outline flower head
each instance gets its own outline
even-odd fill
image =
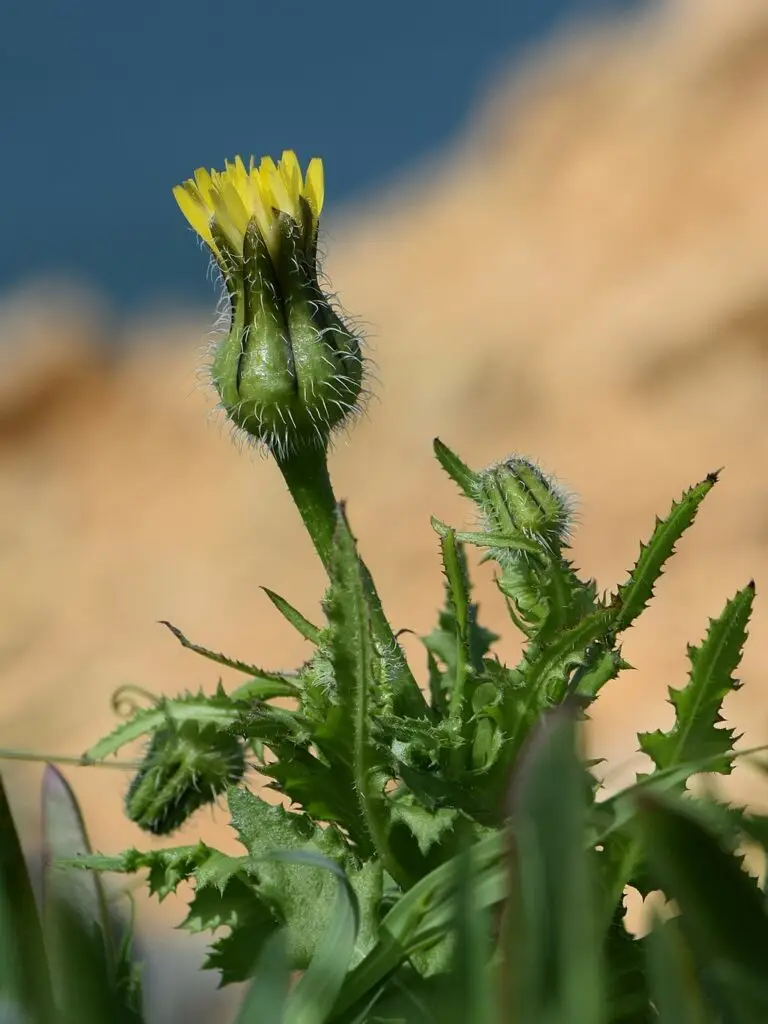
[[[252,157],[247,168],[239,155],[233,162],[225,161],[225,171],[197,169],[193,178],[174,188],[173,192],[182,213],[220,261],[221,255],[213,232],[224,238],[232,251],[242,256],[245,236],[250,222],[254,222],[272,257],[277,257],[280,235],[279,214],[285,214],[302,227],[302,232],[307,239],[315,237],[324,198],[324,177],[322,161],[318,158],[312,158],[303,177],[296,153],[286,150],[277,164],[271,157],[264,157],[257,167]]]
[[[304,175],[294,152],[287,150],[276,164],[270,156],[246,166],[239,156],[221,171],[199,169],[173,192],[183,214],[211,251],[223,277],[230,302],[229,334],[218,344],[211,369],[223,407],[233,422],[278,455],[310,445],[327,446],[330,433],[344,422],[357,405],[362,389],[363,364],[359,340],[350,332],[319,285],[317,273],[317,233],[324,196],[323,166],[319,157],[311,160]]]

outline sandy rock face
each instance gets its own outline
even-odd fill
[[[332,472],[394,625],[427,632],[441,597],[441,575],[428,514],[465,526],[472,516],[431,458],[431,439],[438,434],[477,467],[517,450],[533,456],[581,495],[581,520],[574,544],[576,560],[607,589],[621,579],[655,520],[684,488],[720,466],[726,469],[624,653],[638,669],[609,686],[593,719],[593,745],[617,778],[636,768],[634,732],[670,722],[664,689],[685,679],[685,641],[698,640],[727,597],[751,577],[768,586],[766,456],[768,452],[768,196],[763,169],[768,165],[768,12],[762,2],[679,0],[632,24],[614,26],[557,45],[496,93],[463,140],[410,184],[334,225],[327,270],[345,305],[370,324],[381,399],[333,456]],[[78,754],[113,723],[109,694],[128,680],[166,692],[216,683],[214,668],[182,651],[155,621],[169,618],[196,641],[272,667],[291,666],[307,654],[257,588],[263,583],[313,615],[323,588],[322,574],[272,463],[236,449],[205,415],[214,403],[194,374],[208,323],[193,314],[120,326],[126,346],[120,359],[105,359],[99,337],[115,330],[95,307],[43,306],[26,294],[0,308],[3,372],[0,384],[0,563],[3,579],[0,655],[3,682],[0,745]],[[752,744],[768,741],[768,629],[760,595],[742,673],[746,686],[729,704],[729,716]],[[72,771],[99,848],[150,843],[120,817],[126,781],[118,772]],[[486,624],[506,633],[502,651],[512,658],[517,645],[485,571],[478,591]],[[186,833],[231,846],[220,814],[198,816]],[[31,830],[36,813],[20,785],[36,774],[11,771],[21,817]],[[761,786],[737,772],[739,793],[767,803]],[[414,638],[407,649],[422,664]]]

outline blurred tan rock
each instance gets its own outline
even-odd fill
[[[685,680],[685,643],[697,640],[729,595],[754,575],[758,585],[756,616],[741,674],[747,685],[729,702],[729,715],[751,744],[768,741],[768,635],[762,590],[768,583],[768,409],[766,383],[768,352],[768,8],[758,0],[678,0],[628,24],[622,21],[558,43],[498,89],[459,143],[367,208],[352,210],[329,225],[329,276],[347,306],[369,324],[382,399],[335,453],[331,469],[394,624],[426,632],[441,598],[441,574],[428,514],[466,525],[472,514],[431,459],[431,439],[439,434],[472,464],[483,465],[514,450],[533,455],[582,496],[582,522],[573,545],[577,561],[607,589],[621,579],[655,520],[683,489],[722,465],[726,470],[624,651],[637,670],[608,687],[593,718],[593,750],[608,759],[612,783],[643,765],[635,755],[635,731],[670,722],[664,689]],[[181,650],[155,621],[167,617],[200,643],[272,666],[293,665],[307,653],[257,588],[265,584],[316,616],[322,575],[273,464],[237,447],[205,417],[214,403],[195,375],[208,324],[193,314],[121,326],[127,346],[118,365],[106,363],[91,339],[102,321],[86,307],[60,322],[13,297],[0,312],[0,329],[22,366],[0,383],[0,564],[6,584],[0,620],[0,667],[4,681],[0,745],[77,754],[111,725],[110,693],[126,680],[168,692],[217,682],[215,669]],[[118,772],[72,771],[99,848],[150,843],[122,820],[120,801],[126,782]],[[506,636],[501,650],[511,658],[517,647],[486,571],[478,573],[483,618]],[[231,845],[221,812],[195,819],[186,833]],[[763,784],[738,771],[733,783],[741,795],[768,805]],[[37,814],[18,788],[17,801],[29,829]],[[421,668],[419,645],[410,637],[406,647]],[[19,787],[35,774],[15,769]]]

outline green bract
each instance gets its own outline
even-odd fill
[[[286,214],[279,214],[277,251],[271,255],[253,219],[245,232],[242,261],[227,249],[225,238],[218,239],[219,250],[224,254],[225,282],[231,306],[229,333],[216,346],[211,375],[225,412],[236,425],[274,451],[283,453],[308,444],[324,448],[330,434],[354,411],[362,390],[363,362],[358,338],[348,330],[318,285],[314,240],[307,247],[300,226]]]

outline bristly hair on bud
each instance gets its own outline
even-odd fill
[[[237,737],[214,723],[200,724],[192,719],[177,724],[171,719],[154,733],[141,766],[130,786],[125,801],[127,816],[141,828],[155,835],[166,835],[178,829],[201,806],[214,802],[229,786],[241,781],[246,765],[243,744]]]
[[[569,545],[575,518],[576,498],[527,456],[511,455],[477,474],[475,486],[475,500],[480,510],[484,529],[489,533],[512,538],[516,536],[535,541],[547,554],[555,555]],[[525,557],[511,549],[499,550],[492,556],[498,560]]]
[[[210,372],[223,409],[235,426],[279,456],[310,446],[327,449],[331,434],[345,424],[359,409],[364,392],[364,363],[359,336],[348,328],[332,299],[320,288],[317,259],[319,219],[324,200],[323,161],[313,157],[303,175],[295,153],[287,150],[276,164],[269,156],[247,167],[239,156],[222,171],[198,169],[192,178],[173,189],[182,213],[209,249],[221,273],[228,300],[227,332],[216,345]]]

